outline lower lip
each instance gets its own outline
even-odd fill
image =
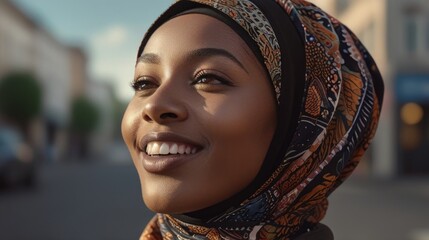
[[[199,151],[194,154],[185,154],[169,155],[151,156],[147,154],[144,152],[140,152],[139,156],[141,161],[142,161],[143,168],[147,171],[151,173],[160,173],[168,171],[174,169],[191,160],[201,151]]]

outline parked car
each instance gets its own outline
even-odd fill
[[[33,152],[29,145],[25,143],[21,134],[12,128],[4,127],[0,126],[0,186],[7,187],[17,186],[21,184],[29,187],[34,186],[36,173],[35,164],[33,157]]]

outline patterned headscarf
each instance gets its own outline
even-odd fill
[[[198,8],[210,9],[218,19],[227,18],[226,22],[246,41],[265,68],[272,82],[277,101],[278,117],[276,132],[263,165],[256,179],[244,190],[231,199],[208,210],[211,214],[197,221],[181,216],[174,216],[166,214],[157,214],[148,225],[140,239],[291,239],[320,222],[326,213],[328,205],[327,197],[351,174],[369,145],[377,127],[383,95],[383,85],[381,76],[371,56],[352,32],[337,20],[312,4],[301,0],[179,0],[168,9],[151,27],[144,38],[138,54],[140,56],[151,34],[164,22],[183,12]]]

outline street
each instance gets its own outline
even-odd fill
[[[334,232],[336,239],[345,240],[429,240],[429,177],[410,178],[399,179],[387,182],[366,179],[361,176],[353,176],[336,190],[330,197],[330,207],[324,222],[331,227]]]
[[[72,163],[68,164],[54,164],[40,166],[38,187],[29,190],[24,188],[0,192],[0,240],[95,240],[99,239],[108,240],[137,239],[147,221],[153,214],[145,208],[141,199],[138,175],[130,163]],[[367,179],[361,176],[355,176],[334,192],[330,199],[330,208],[324,222],[333,229],[336,240],[428,240],[429,218],[429,178],[416,178],[385,182]]]
[[[111,164],[70,164],[41,166],[38,187],[33,190],[20,189],[12,191],[0,192],[0,240],[87,240],[101,239],[105,240],[138,239],[143,227],[152,214],[145,208],[141,197],[139,180],[136,172],[131,165]]]

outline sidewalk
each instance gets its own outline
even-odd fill
[[[324,221],[334,231],[335,239],[344,240],[429,240],[429,176],[416,178],[407,178],[390,181],[382,181],[361,176],[353,176],[348,180],[333,193],[330,198],[330,207]]]

